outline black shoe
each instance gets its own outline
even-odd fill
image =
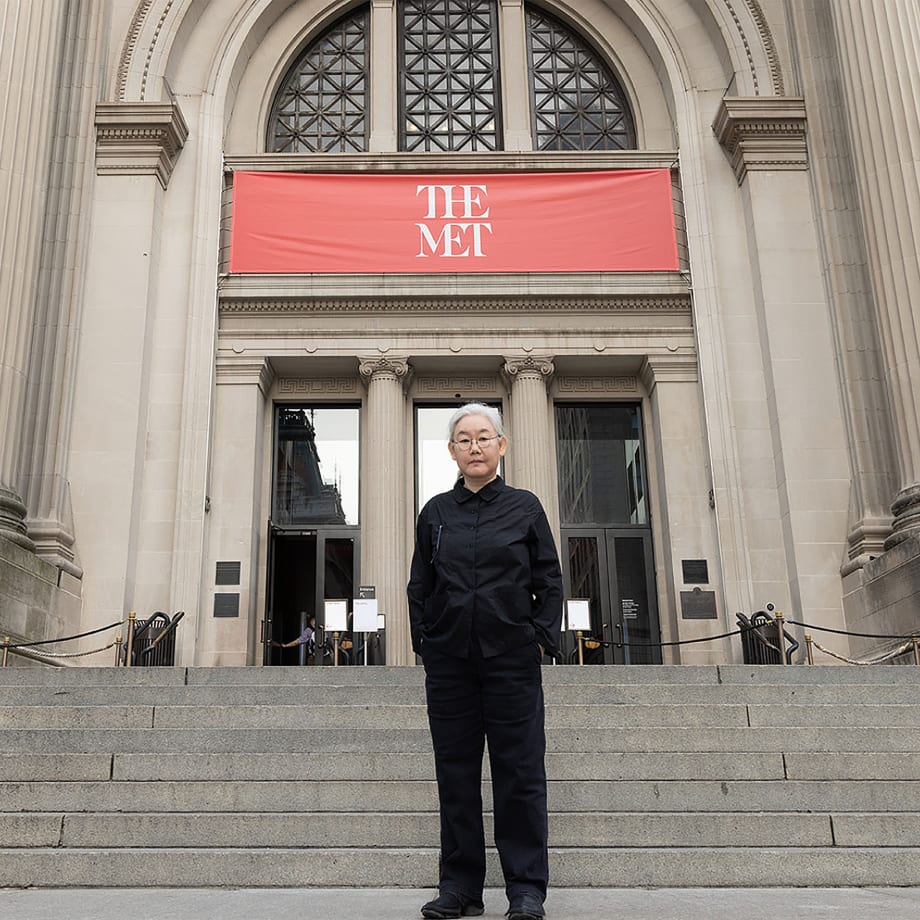
[[[441,894],[435,899],[421,906],[421,915],[428,920],[450,920],[464,916],[481,916],[484,912],[484,906],[482,902],[457,893],[447,892]]]
[[[511,897],[506,917],[510,920],[541,920],[545,917],[545,913],[542,902],[539,896],[529,893],[525,893]]]

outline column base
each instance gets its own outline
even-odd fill
[[[8,540],[30,551],[35,550],[35,545],[28,535],[25,519],[27,509],[17,494],[8,488],[0,486],[0,534]]]
[[[887,539],[891,536],[892,529],[891,518],[863,518],[850,532],[847,538],[848,558],[841,568],[841,576],[845,577],[870,562],[884,553]]]
[[[885,549],[889,550],[915,535],[920,535],[920,483],[913,483],[900,491],[892,504],[892,511],[894,518],[892,531],[885,543]]]

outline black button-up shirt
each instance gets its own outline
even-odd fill
[[[421,654],[423,645],[457,657],[467,657],[472,640],[478,641],[484,658],[536,641],[553,657],[558,656],[562,614],[562,581],[558,557],[547,518],[538,498],[530,492],[510,487],[497,477],[477,492],[468,491],[461,479],[451,491],[433,497],[420,512],[408,591],[410,621],[413,649]]]

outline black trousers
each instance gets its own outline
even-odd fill
[[[441,839],[440,891],[480,898],[485,878],[485,851],[481,791],[481,775],[485,739],[488,743],[493,792],[494,834],[509,898],[527,891],[545,899],[548,877],[544,710],[540,650],[535,642],[484,660],[475,641],[469,659],[456,658],[428,649],[423,654],[429,722],[434,750],[440,805]]]

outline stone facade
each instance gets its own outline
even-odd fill
[[[413,540],[415,407],[477,398],[502,404],[511,440],[506,477],[541,496],[556,532],[564,537],[554,406],[636,404],[642,419],[651,585],[663,642],[731,631],[735,613],[773,605],[799,620],[832,629],[901,634],[916,629],[920,570],[920,115],[917,104],[920,12],[905,0],[574,0],[550,5],[616,72],[636,118],[636,150],[606,152],[533,150],[522,2],[498,2],[504,150],[496,153],[399,152],[396,0],[371,0],[368,149],[357,154],[268,154],[264,139],[273,97],[294,56],[349,7],[315,0],[35,0],[0,12],[0,602],[0,632],[28,640],[101,627],[131,611],[186,611],[178,639],[180,664],[259,665],[272,588],[271,516],[276,405],[352,405],[361,408],[361,476],[355,583],[374,584],[387,622],[387,661],[411,663],[403,588]],[[669,273],[238,275],[227,271],[233,173],[237,170],[331,172],[555,171],[655,167],[672,171],[681,268]],[[716,618],[683,616],[686,560],[705,560]],[[664,661],[703,663],[739,660],[738,643],[714,642],[665,649]],[[229,590],[215,586],[215,565],[239,563],[239,582]],[[841,653],[861,654],[887,647],[884,641],[838,639]],[[219,593],[238,594],[238,616],[214,616]]]

